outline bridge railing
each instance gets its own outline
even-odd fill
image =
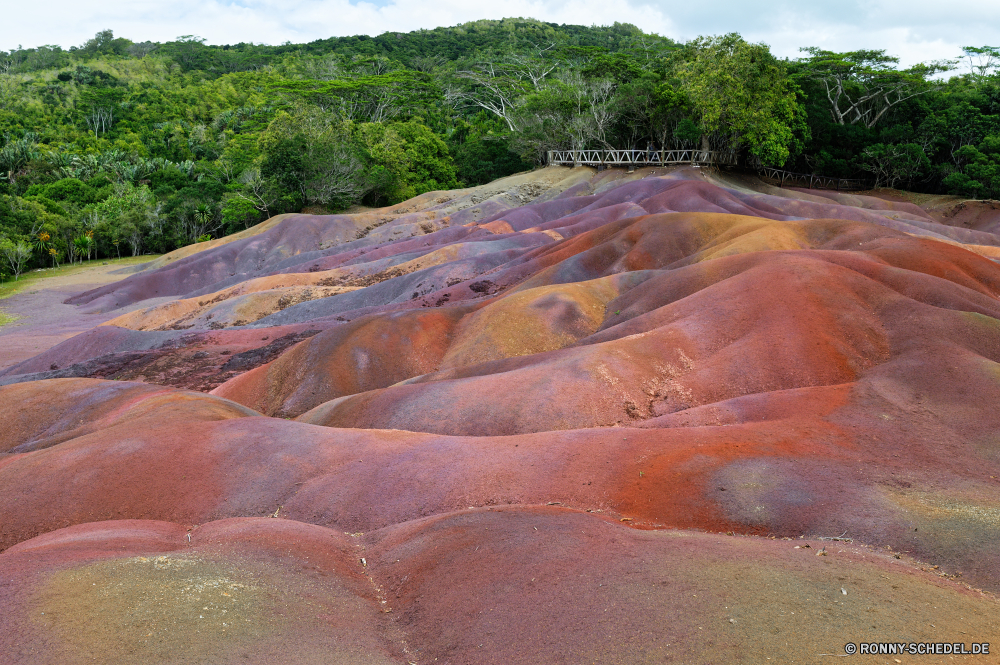
[[[643,166],[677,164],[718,165],[737,165],[735,152],[695,150],[554,150],[547,153],[548,164],[589,165],[596,166]]]
[[[613,150],[553,150],[547,152],[547,164],[605,166],[644,166],[686,164],[704,165],[737,166],[737,154],[731,151],[679,150]],[[872,183],[862,179],[849,179],[798,173],[757,165],[757,171],[760,176],[778,181],[779,186],[789,185],[820,189],[853,190],[867,189]]]
[[[778,181],[779,186],[789,185],[820,189],[832,189],[849,191],[866,189],[871,186],[871,182],[863,179],[852,179],[838,178],[808,174],[795,173],[769,167],[759,166],[757,172],[763,177]]]

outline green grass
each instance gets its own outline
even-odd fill
[[[0,327],[2,327],[18,320],[20,317],[16,315],[9,314],[1,310],[0,311]]]
[[[160,255],[143,255],[143,256],[114,259],[96,259],[71,265],[65,264],[57,268],[38,269],[22,274],[17,281],[9,280],[0,284],[0,300],[10,297],[48,278],[69,275],[104,265],[109,265],[123,267],[148,262],[156,259]],[[0,312],[0,326],[5,325],[18,318],[18,317]]]

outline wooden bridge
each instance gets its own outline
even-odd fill
[[[547,164],[603,166],[658,166],[679,164],[712,165],[726,165],[735,166],[737,162],[735,152],[695,150],[555,150],[547,152]]]

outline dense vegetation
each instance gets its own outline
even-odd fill
[[[509,18],[412,33],[325,39],[307,44],[211,46],[190,35],[169,43],[135,43],[105,30],[78,48],[47,46],[0,52],[0,248],[5,272],[90,257],[156,252],[243,229],[277,212],[342,210],[354,204],[385,205],[428,191],[483,183],[543,163],[547,149],[574,147],[696,147],[736,151],[745,165],[765,164],[828,175],[873,177],[878,184],[977,197],[1000,196],[1000,79],[994,75],[995,48],[966,49],[966,73],[941,81],[933,78],[957,63],[933,63],[904,70],[881,50],[840,54],[811,49],[796,61],[778,61],[765,45],[747,43],[736,34],[679,43],[622,24],[591,28]]]

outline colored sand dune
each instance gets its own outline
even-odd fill
[[[46,321],[49,347],[0,371],[0,600],[0,662],[429,663],[825,662],[851,642],[987,642],[1000,636],[1000,391],[1000,216],[979,205],[772,188],[750,178],[688,169],[604,171],[552,167],[467,190],[430,193],[391,208],[334,216],[287,215],[233,237],[185,248],[92,290],[67,294],[65,322]],[[13,342],[35,331],[29,321],[4,333]]]

